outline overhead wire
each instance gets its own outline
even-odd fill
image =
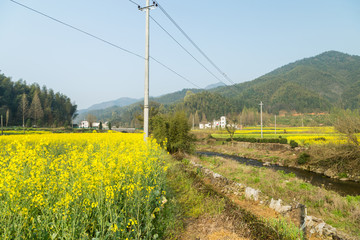
[[[159,64],[166,68],[170,71],[177,75],[183,79],[190,83],[196,87],[200,89],[204,89],[202,88],[197,85],[193,83],[189,80],[176,72],[162,63],[160,62],[156,59],[151,56],[149,57]]]
[[[219,81],[226,85],[228,85],[224,82],[213,73],[203,64],[192,54],[178,41],[165,29],[162,25],[151,16],[150,17],[151,19],[174,41],[186,52],[197,62],[209,73]]]
[[[230,79],[212,60],[203,52],[200,48],[189,36],[177,23],[166,11],[161,5],[158,1],[156,1],[157,5],[164,14],[175,26],[188,40],[209,62],[224,78],[232,84],[235,84],[235,82]]]
[[[128,53],[143,59],[145,59],[144,57],[138,54],[126,49],[121,47],[102,38],[96,36],[88,32],[71,25],[41,12],[30,7],[13,0],[10,0],[10,1],[23,7],[34,12],[50,19],[68,27],[87,35],[98,40],[117,48]]]
[[[119,45],[115,44],[97,36],[81,29],[72,25],[50,16],[46,14],[14,0],[9,0],[12,2],[19,5],[20,6],[32,11],[45,17],[61,24],[65,26],[73,29],[86,35],[98,40],[111,46],[121,50],[135,56],[144,60],[146,58],[136,53],[119,46]],[[203,89],[194,83],[174,70],[164,64],[158,60],[152,57],[149,58],[151,58],[155,61],[162,66],[175,74],[188,82],[194,86],[198,88]],[[129,1],[137,5],[136,3],[130,0]]]
[[[130,2],[138,6],[139,7],[141,6],[137,3],[131,0],[129,0]]]

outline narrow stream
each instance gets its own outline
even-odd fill
[[[281,170],[287,173],[294,173],[297,177],[306,181],[316,186],[323,187],[328,190],[332,190],[338,193],[343,196],[350,195],[355,196],[360,194],[360,183],[349,181],[341,181],[337,179],[330,178],[324,175],[296,168],[274,165],[265,166],[262,162],[257,160],[245,158],[237,156],[225,154],[214,152],[196,152],[200,155],[211,156],[217,156],[234,160],[247,165],[258,167],[264,167],[272,169],[276,171]]]

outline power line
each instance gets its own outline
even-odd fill
[[[178,29],[190,42],[210,63],[214,68],[216,68],[219,73],[227,80],[232,84],[236,84],[218,67],[200,48],[185,32],[176,22],[166,11],[159,3],[160,2],[156,1],[157,4],[160,9]]]
[[[138,6],[139,9],[140,7],[140,5],[135,2],[131,0],[129,0],[130,2]]]
[[[32,8],[20,3],[13,0],[10,0],[10,1],[19,5],[25,8],[34,12],[50,19],[73,29],[89,36],[103,42],[119,49],[133,55],[138,57],[144,59],[144,57],[138,54],[126,49],[119,46],[115,44],[94,35],[90,33],[80,29],[76,27],[62,21],[52,17],[46,14]]]
[[[118,49],[119,49],[135,56],[145,60],[146,59],[142,56],[131,51],[121,47],[104,39],[103,39],[81,29],[57,19],[37,10],[20,3],[13,0],[9,0],[12,2],[18,4],[18,5],[23,7],[34,12],[50,19],[70,28],[87,35],[91,37]],[[156,59],[152,57],[151,56],[152,59],[162,66],[175,74],[198,88],[203,89],[192,82],[191,81],[164,64]],[[136,3],[130,0],[129,1],[134,3],[137,5]]]
[[[151,16],[150,17],[164,32],[168,34],[168,36],[174,40],[182,49],[186,52],[197,62],[209,73],[213,76],[219,81],[226,85],[228,85],[224,82],[213,73],[203,64],[195,57],[180,43],[158,22]]]
[[[151,60],[152,59],[159,64],[166,68],[170,71],[177,75],[191,84],[200,89],[204,89],[200,87],[189,80],[185,77],[179,74],[170,68],[165,65],[154,58],[150,56]]]

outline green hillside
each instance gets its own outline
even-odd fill
[[[157,106],[161,106],[161,112],[171,111],[175,109],[184,109],[189,115],[197,113],[201,121],[203,113],[208,120],[217,119],[222,115],[226,115],[230,113],[240,113],[245,108],[257,111],[261,100],[264,104],[264,111],[270,113],[278,113],[280,110],[293,111],[304,113],[329,111],[333,107],[350,108],[354,109],[360,107],[360,57],[346,54],[334,51],[329,51],[313,57],[303,59],[286,65],[275,70],[252,81],[242,83],[230,86],[220,87],[206,91],[197,89],[186,89],[173,93],[167,94],[157,98],[150,98],[154,102],[158,102]],[[127,125],[134,125],[136,118],[142,111],[139,103],[134,104],[123,108],[115,107],[98,111],[93,113],[101,120],[110,120],[114,122],[120,122]],[[188,96],[189,90],[193,93]]]
[[[333,106],[338,106],[346,108],[357,108],[359,105],[358,101],[359,97],[356,90],[360,88],[360,57],[346,54],[334,51],[329,51],[314,57],[308,58],[294,62],[279,68],[271,72],[252,81],[214,90],[224,96],[241,100],[247,107],[255,107],[260,101],[264,102],[269,112],[276,112],[280,110],[294,110],[300,112],[326,111]]]

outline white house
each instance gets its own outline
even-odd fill
[[[88,128],[90,127],[90,123],[88,121],[84,120],[85,121],[81,121],[79,127],[82,128]],[[93,128],[98,128],[100,124],[99,122],[93,122],[92,125]],[[106,126],[107,128],[107,125],[104,126],[104,123],[103,126],[104,130]]]
[[[225,128],[226,126],[226,117],[224,116],[223,115],[220,119],[220,124],[221,128]]]
[[[208,123],[204,122],[199,124],[199,129],[210,129],[211,127],[211,123]]]
[[[79,127],[82,128],[89,128],[89,122],[85,120],[83,121],[81,121]]]
[[[215,128],[225,128],[226,126],[226,118],[225,116],[221,116],[220,120],[214,120],[213,123],[212,127]]]
[[[223,116],[219,119],[221,120],[213,120],[213,123],[207,122],[209,123],[204,122],[199,124],[199,129],[208,129],[215,128],[213,129],[218,128],[225,128],[226,126],[226,118],[227,117]]]

